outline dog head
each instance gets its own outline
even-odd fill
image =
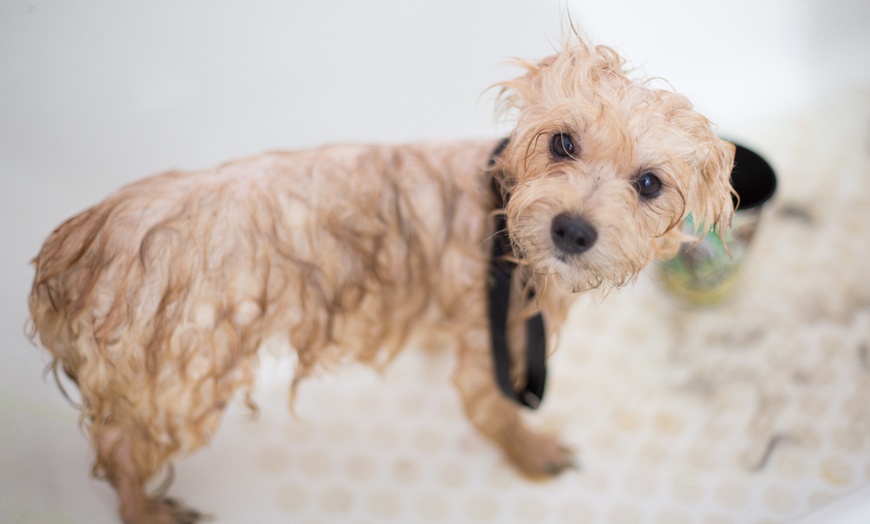
[[[648,83],[629,79],[622,59],[612,50],[575,41],[566,44],[559,53],[536,64],[522,63],[528,72],[519,78],[501,84],[503,108],[516,113],[516,125],[496,167],[502,173],[504,189],[510,196],[506,211],[509,234],[517,256],[539,275],[553,275],[566,291],[577,292],[603,285],[617,287],[631,281],[650,260],[673,257],[684,238],[682,223],[692,213],[698,233],[729,226],[733,211],[730,181],[735,146],[718,139],[709,121],[695,111],[687,98],[667,90],[653,89]]]

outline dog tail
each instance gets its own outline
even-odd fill
[[[76,381],[81,357],[75,349],[78,339],[83,335],[80,320],[90,304],[86,304],[101,272],[92,267],[97,261],[88,259],[88,254],[110,216],[110,210],[97,205],[66,221],[51,234],[36,257],[32,261],[36,271],[29,299],[30,317],[26,333],[33,343],[38,342],[52,354],[53,358],[47,369],[56,371],[59,365],[72,380]]]

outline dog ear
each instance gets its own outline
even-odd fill
[[[699,161],[700,175],[696,180],[690,197],[689,208],[695,223],[695,233],[702,236],[711,230],[717,233],[723,232],[730,226],[734,211],[734,192],[730,180],[734,162],[735,146],[729,142],[716,138],[711,144],[704,158]]]
[[[727,229],[730,225],[734,210],[733,197],[734,193],[729,179],[733,167],[735,146],[723,140],[716,138],[709,150],[698,163],[700,169],[691,186],[687,197],[685,213],[692,216],[695,228],[693,234],[688,234],[682,226],[682,222],[654,240],[651,246],[656,258],[666,260],[675,257],[682,246],[696,242],[711,231],[718,234]]]

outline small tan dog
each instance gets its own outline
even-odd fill
[[[258,364],[258,349],[266,339],[283,338],[297,358],[294,386],[313,371],[354,360],[381,367],[413,340],[439,338],[459,348],[455,382],[470,420],[528,477],[550,476],[572,465],[573,457],[554,437],[532,431],[521,423],[519,406],[500,392],[494,377],[487,314],[489,257],[496,232],[493,218],[504,212],[516,265],[508,325],[514,377],[522,380],[524,319],[541,312],[551,335],[563,321],[576,294],[600,286],[621,286],[631,281],[649,261],[674,255],[683,238],[680,227],[689,213],[707,227],[727,227],[733,212],[729,180],[734,151],[684,97],[627,78],[622,59],[613,51],[572,38],[559,53],[536,64],[524,63],[525,75],[501,84],[504,107],[516,114],[516,125],[506,146],[491,158],[497,141],[329,147],[312,151],[267,153],[198,172],[169,172],[134,183],[56,228],[35,260],[36,274],[30,299],[33,333],[82,392],[82,420],[97,453],[93,473],[109,481],[118,493],[122,518],[128,523],[193,522],[199,514],[145,493],[144,484],[175,456],[193,451],[211,440],[226,406],[237,392],[250,393]],[[496,204],[502,196],[509,201],[503,210]],[[494,177],[503,194],[492,191]]]

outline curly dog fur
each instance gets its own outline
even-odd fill
[[[414,338],[447,340],[459,352],[455,381],[469,418],[480,431],[502,447],[510,461],[528,476],[548,476],[571,465],[572,456],[555,437],[534,432],[521,423],[518,407],[500,394],[493,378],[486,311],[487,259],[493,234],[492,213],[504,212],[519,269],[514,278],[535,294],[514,292],[510,338],[522,340],[522,317],[541,312],[554,335],[577,294],[596,287],[618,287],[630,282],[651,259],[671,257],[684,239],[681,224],[691,212],[702,235],[709,227],[727,227],[733,212],[729,180],[734,151],[684,97],[630,78],[616,52],[572,38],[554,55],[537,63],[523,62],[524,75],[501,84],[503,109],[516,117],[510,141],[493,168],[486,167],[496,140],[400,145],[343,145],[308,151],[267,153],[198,172],[170,172],[137,181],[55,229],[34,261],[36,269],[30,300],[33,333],[82,392],[82,421],[96,449],[95,474],[108,480],[119,493],[121,517],[128,523],[193,521],[197,514],[146,494],[143,485],[173,457],[191,452],[210,441],[232,396],[252,390],[261,343],[278,338],[296,357],[295,385],[314,371],[354,361],[381,367]],[[596,232],[575,248],[558,239],[553,219],[559,215]],[[495,210],[490,187],[494,175],[510,198],[506,210]]]

